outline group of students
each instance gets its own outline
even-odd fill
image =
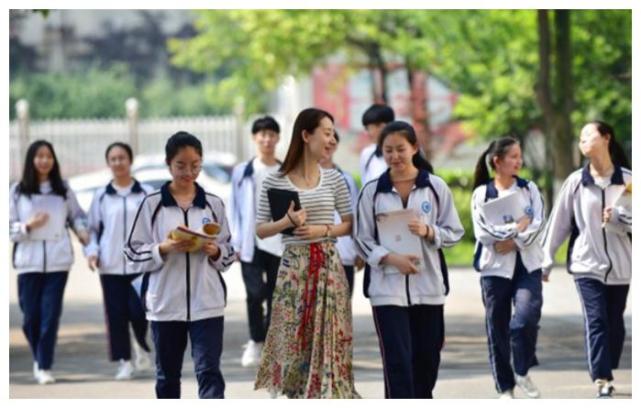
[[[99,270],[103,290],[111,358],[120,362],[117,379],[131,378],[133,371],[151,365],[145,337],[149,320],[155,352],[157,398],[179,398],[183,356],[189,339],[200,398],[224,398],[225,383],[220,368],[227,287],[221,274],[239,260],[247,295],[249,337],[240,364],[258,367],[254,389],[267,389],[272,397],[282,394],[290,398],[360,398],[353,381],[351,300],[355,271],[365,267],[363,292],[370,300],[383,364],[385,398],[431,398],[437,380],[444,338],[444,303],[450,287],[443,249],[455,245],[465,234],[449,188],[423,156],[413,126],[395,119],[392,108],[373,104],[362,117],[372,143],[361,152],[362,187],[359,192],[353,179],[332,161],[339,141],[331,113],[311,107],[298,114],[285,160],[280,163],[275,153],[280,134],[278,123],[269,116],[256,120],[251,128],[257,156],[233,168],[232,193],[227,209],[220,198],[195,182],[202,165],[202,145],[194,135],[180,131],[169,138],[164,149],[171,180],[155,191],[133,179],[130,169],[134,157],[128,144],[110,144],[105,155],[114,179],[96,192],[87,220],[69,186],[62,179],[53,146],[45,141],[34,142],[28,150],[22,179],[10,189],[10,229],[24,331],[34,356],[34,377],[41,384],[54,382],[51,369],[65,282],[73,259],[68,226],[83,244],[90,268]],[[477,162],[471,207],[476,245],[472,264],[480,274],[490,365],[500,398],[512,398],[517,385],[532,399],[540,394],[527,371],[537,364],[536,345],[542,302],[542,281],[547,281],[557,249],[569,235],[568,271],[574,276],[584,315],[588,367],[599,397],[612,395],[612,370],[617,368],[626,335],[623,316],[631,275],[631,211],[608,205],[616,188],[631,182],[631,169],[608,124],[596,121],[583,126],[578,147],[589,163],[569,176],[560,191],[547,223],[541,194],[535,183],[518,177],[522,162],[520,143],[511,137],[493,141]],[[414,209],[416,216],[406,227],[421,240],[421,252],[410,256],[394,253],[380,243],[377,216],[402,209]],[[525,217],[499,226],[488,221],[480,209],[485,202],[514,193],[522,195]],[[195,229],[215,221],[221,228],[215,240],[192,252],[191,242],[172,239],[170,232],[180,224]],[[296,191],[302,208],[291,206],[281,219],[273,219],[267,192],[272,189]],[[36,234],[50,220],[47,212],[39,211],[42,196],[65,211],[66,220],[55,238]],[[135,367],[131,362],[130,323],[134,333]],[[132,280],[139,282],[140,292],[133,289]]]

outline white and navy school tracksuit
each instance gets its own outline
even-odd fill
[[[23,313],[23,331],[29,343],[34,359],[40,370],[50,370],[54,360],[54,353],[62,307],[64,291],[69,271],[74,259],[72,245],[67,226],[77,231],[86,230],[86,217],[79,205],[73,191],[65,184],[67,189],[65,197],[54,194],[48,181],[40,184],[40,194],[29,196],[22,194],[18,191],[18,183],[12,186],[10,193],[10,239],[14,242],[13,253],[13,265],[18,274],[18,291],[20,307]],[[66,224],[64,229],[57,234],[58,238],[45,240],[33,239],[33,231],[27,232],[26,223],[33,214],[32,199],[37,196],[46,197],[55,204],[50,207],[66,212]]]
[[[548,221],[542,242],[545,258],[543,265],[544,273],[549,273],[553,264],[554,254],[566,238],[570,237],[567,259],[567,271],[573,275],[582,306],[586,333],[586,350],[589,370],[592,380],[600,379],[613,380],[612,370],[618,368],[625,338],[624,312],[631,278],[632,214],[623,207],[614,207],[611,219],[606,228],[602,228],[602,214],[605,207],[612,204],[618,192],[627,183],[632,183],[632,172],[616,165],[612,177],[600,186],[591,175],[588,164],[583,168],[576,171],[567,178],[559,193]]]
[[[353,294],[354,278],[354,265],[357,254],[354,242],[351,234],[343,236],[337,238],[336,247],[349,284],[350,294]],[[350,195],[352,205],[354,213],[358,197],[358,190],[355,182],[352,176],[336,166],[336,170],[341,174],[347,185]],[[335,210],[335,224],[343,223],[339,213]]]
[[[497,391],[501,393],[513,389],[515,385],[514,373],[524,377],[530,368],[538,364],[535,352],[542,304],[541,266],[543,261],[542,249],[537,239],[543,227],[544,217],[544,205],[538,189],[534,183],[517,177],[511,188],[498,192],[493,179],[475,189],[472,198],[472,214],[476,246],[474,257],[474,267],[481,275],[482,297],[486,312],[485,320],[490,364]],[[480,207],[486,202],[509,193],[521,194],[525,213],[531,217],[531,222],[523,232],[518,231],[516,221],[503,225],[493,225],[484,219]],[[517,249],[506,254],[499,254],[494,249],[494,243],[512,238],[517,245]]]
[[[224,308],[226,303],[226,288],[221,272],[226,271],[234,261],[234,251],[230,241],[230,234],[222,200],[217,196],[207,193],[196,183],[196,196],[187,211],[179,207],[170,192],[168,181],[161,189],[146,196],[139,208],[124,249],[129,268],[136,273],[144,272],[142,287],[144,305],[151,325],[156,355],[156,394],[158,398],[180,398],[180,381],[183,356],[189,336],[200,398],[223,398],[225,385],[220,368],[220,358],[222,350]],[[218,259],[211,259],[201,251],[190,253],[169,253],[164,258],[160,255],[159,246],[173,229],[180,225],[195,229],[213,221],[221,225],[221,229],[215,241],[221,250]]]
[[[88,216],[91,241],[84,249],[85,256],[98,256],[98,265],[103,293],[105,316],[109,345],[110,359],[114,361],[131,359],[131,346],[129,332],[130,322],[136,341],[144,350],[150,351],[146,338],[148,324],[142,304],[131,283],[141,273],[134,273],[127,267],[123,249],[129,231],[138,208],[145,196],[154,189],[135,180],[130,187],[124,188],[114,187],[112,182],[97,190],[92,201]]]
[[[281,242],[280,234],[262,240],[266,245],[261,250],[256,235],[256,205],[259,192],[257,184],[257,174],[254,163],[259,158],[253,158],[245,162],[238,164],[232,172],[232,192],[227,210],[233,245],[236,251],[240,252],[241,270],[242,276],[246,291],[247,313],[251,340],[262,344],[265,340],[271,318],[272,304],[272,299],[283,249]],[[266,302],[266,312],[263,308],[263,302]]]
[[[361,153],[359,163],[361,174],[361,180],[362,186],[365,186],[368,182],[377,178],[388,169],[388,167],[381,152],[377,149],[377,144],[373,143],[364,148]]]
[[[359,252],[372,268],[365,271],[364,291],[370,300],[382,355],[385,379],[385,398],[431,398],[433,389],[436,382],[444,338],[443,306],[449,289],[449,282],[442,248],[453,246],[462,238],[464,231],[453,203],[451,192],[443,180],[420,169],[406,206],[394,187],[388,170],[377,179],[365,185],[360,194],[354,227],[354,239]],[[423,239],[421,256],[423,266],[416,275],[393,274],[384,274],[380,260],[391,252],[380,245],[376,222],[377,214],[400,210],[411,207],[421,213],[421,220],[435,229],[435,240],[433,244]]]

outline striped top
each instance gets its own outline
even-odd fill
[[[349,191],[346,182],[340,173],[334,169],[324,169],[320,167],[320,182],[315,188],[302,190],[295,186],[287,176],[282,176],[280,172],[268,175],[263,184],[260,194],[256,220],[257,224],[273,221],[267,196],[267,190],[271,188],[294,191],[298,193],[302,208],[307,210],[306,225],[334,225],[334,210],[338,211],[341,216],[350,215],[352,211]],[[327,240],[323,237],[310,240],[303,240],[293,236],[282,234],[282,244],[287,245],[307,244]]]

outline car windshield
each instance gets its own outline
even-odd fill
[[[206,163],[203,165],[203,169],[207,175],[223,183],[229,183],[231,179],[232,168],[228,166],[223,166],[211,163]]]

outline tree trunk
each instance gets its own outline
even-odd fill
[[[380,44],[374,43],[369,54],[370,64],[373,67],[372,74],[373,81],[372,82],[373,98],[375,103],[384,104],[388,104],[387,95],[387,87],[386,82],[387,74],[387,70],[384,59],[382,55]]]
[[[573,108],[572,59],[570,29],[570,15],[568,10],[556,10],[554,21],[554,38],[555,42],[554,53],[555,70],[554,87],[552,89],[551,70],[551,37],[548,14],[548,10],[538,10],[537,15],[537,24],[539,40],[539,71],[538,80],[535,86],[537,100],[543,114],[546,140],[546,156],[553,159],[546,172],[547,187],[545,193],[546,201],[551,204],[553,192],[574,169],[577,164],[574,160],[575,144],[572,130],[571,115]],[[549,174],[553,174],[553,183]]]
[[[556,131],[555,162],[555,176],[557,180],[565,179],[574,169],[578,163],[574,163],[575,151],[575,143],[572,128],[571,115],[574,103],[573,92],[571,36],[570,10],[555,10],[555,35],[556,79],[555,88],[557,92],[557,116],[555,125]]]
[[[430,160],[432,155],[431,142],[430,120],[427,108],[428,95],[427,92],[427,74],[421,70],[412,69],[410,65],[406,64],[408,77],[410,88],[410,98],[412,123],[417,135],[418,141],[424,152],[426,158]]]
[[[538,103],[543,113],[543,131],[545,138],[544,142],[545,150],[545,157],[553,157],[553,150],[552,146],[554,137],[553,127],[554,117],[554,110],[550,90],[550,34],[548,16],[547,10],[538,10],[537,15],[539,67],[538,77],[535,89]],[[553,176],[556,161],[552,160],[543,169],[545,181],[544,197],[546,203],[552,203],[554,196]],[[545,209],[549,212],[551,209],[551,205],[547,205]]]

